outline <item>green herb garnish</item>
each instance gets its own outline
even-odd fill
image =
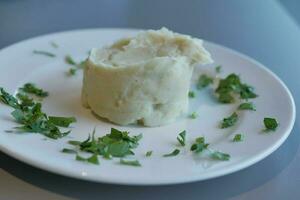
[[[186,131],[183,131],[180,133],[179,134],[177,137],[178,142],[183,146],[185,146],[186,136]]]
[[[162,157],[168,157],[177,156],[180,152],[180,150],[178,149],[176,149],[170,153],[162,155],[164,156]]]
[[[213,78],[208,76],[209,75],[202,74],[199,78],[197,84],[197,89],[202,89],[213,83]]]
[[[57,139],[66,136],[70,131],[63,132],[59,129],[57,125],[52,122],[47,115],[47,114],[42,111],[42,107],[41,103],[37,103],[35,102],[25,94],[19,93],[17,94],[17,98],[13,96],[8,93],[2,88],[0,88],[0,100],[4,103],[15,109],[11,114],[16,121],[16,122],[21,124],[21,126],[15,127],[16,131],[22,133],[24,132],[39,133],[53,139]],[[55,117],[56,119],[59,117]]]
[[[76,122],[76,118],[74,117],[63,117],[49,116],[48,118],[50,122],[56,125],[56,126],[65,127],[69,127],[70,124]]]
[[[235,111],[232,115],[226,118],[224,118],[221,124],[221,128],[224,129],[222,128],[227,128],[232,126],[235,125],[236,121],[237,123],[238,117],[238,116],[236,112]]]
[[[192,119],[196,119],[198,116],[199,115],[195,112],[192,112],[189,117]]]
[[[69,69],[68,74],[69,75],[71,76],[76,74],[76,73],[79,69],[83,69],[85,65],[85,62],[87,61],[83,61],[79,63],[75,62],[73,58],[69,55],[65,56],[65,62],[68,64],[73,65],[73,67]]]
[[[77,151],[73,150],[74,149],[63,148],[61,152],[66,153],[73,154],[77,154]]]
[[[43,89],[37,87],[35,84],[31,83],[27,83],[21,88],[19,89],[24,92],[29,94],[33,94],[39,97],[46,97],[50,94],[48,92],[43,90]]]
[[[230,155],[228,154],[217,151],[214,151],[210,149],[208,149],[209,144],[207,143],[205,143],[205,141],[204,137],[198,137],[200,138],[196,138],[195,143],[191,146],[190,150],[196,153],[200,153],[206,150],[209,152],[209,156],[213,159],[218,160],[228,160],[230,159]]]
[[[68,56],[65,56],[65,62],[71,65],[77,65],[77,64],[74,60],[70,55],[66,55]]]
[[[80,150],[83,151],[93,153],[107,157],[113,156],[114,157],[124,157],[128,155],[134,155],[133,151],[132,150],[138,146],[138,141],[141,139],[142,135],[133,136],[129,136],[129,132],[116,130],[118,129],[111,128],[111,132],[110,133],[96,139],[94,135],[95,133],[95,129],[92,135],[92,137],[90,136],[85,140],[81,142],[82,141],[69,141],[69,144],[76,145],[74,146],[79,146]]]
[[[152,155],[153,151],[147,151],[146,153],[146,157],[150,157]]]
[[[191,98],[195,98],[195,96],[196,96],[194,91],[189,91],[188,96]]]
[[[241,110],[251,110],[255,111],[256,109],[253,103],[251,102],[245,102],[247,103],[243,103],[239,105],[238,109]]]
[[[140,162],[137,160],[125,160],[121,158],[120,160],[120,164],[125,165],[139,167],[141,166]]]
[[[77,154],[75,159],[78,161],[89,162],[89,163],[98,165],[99,163],[99,161],[97,155],[98,154],[94,154],[87,158],[85,158]]]
[[[235,142],[240,142],[244,140],[244,135],[240,134],[236,134],[233,139],[232,141]]]
[[[277,129],[278,125],[278,123],[276,119],[275,118],[271,118],[267,117],[268,118],[264,118],[263,123],[264,121],[265,129],[266,127],[265,131],[275,131]]]
[[[222,72],[221,71],[222,66],[220,65],[219,65],[215,67],[215,71],[218,73]]]
[[[218,100],[223,103],[230,103],[234,102],[234,94],[239,95],[240,98],[243,99],[256,98],[257,96],[253,91],[253,87],[246,84],[242,83],[239,76],[235,74],[229,74],[225,79],[221,79],[217,88],[215,91],[218,95]]]
[[[200,138],[196,138],[194,145],[193,143],[192,145],[190,149],[190,150],[196,152],[194,153],[199,153],[205,150],[206,150],[209,145],[208,143],[205,143],[205,141],[204,137],[198,137]]]
[[[228,160],[230,159],[230,155],[226,153],[224,153],[217,151],[213,151],[215,152],[211,152],[210,157],[215,160],[229,161]]]
[[[58,44],[53,41],[51,41],[50,44],[52,47],[57,48],[59,47]]]
[[[45,51],[38,50],[34,50],[33,53],[36,54],[44,55],[50,57],[56,57],[56,55],[52,53]]]

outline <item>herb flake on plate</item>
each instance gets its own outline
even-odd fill
[[[29,94],[33,94],[39,97],[46,97],[50,94],[46,91],[45,91],[42,89],[36,86],[35,84],[31,83],[27,83],[22,86],[24,87],[18,88],[22,91]]]
[[[247,84],[241,82],[240,78],[237,74],[232,73],[225,78],[220,80],[218,86],[215,91],[217,93],[219,102],[226,103],[233,103],[235,100],[235,95],[239,96],[240,99],[245,99],[256,98],[258,95],[254,93],[254,91],[253,87]]]
[[[244,140],[244,135],[242,134],[236,134],[232,140],[234,142],[240,142]]]
[[[276,119],[274,118],[267,117],[263,120],[265,127],[265,131],[275,131],[277,129],[278,125],[278,123]]]
[[[139,161],[137,160],[126,160],[121,158],[120,160],[120,164],[125,165],[137,167],[140,167],[141,165]]]
[[[213,78],[208,76],[209,75],[203,74],[199,77],[197,84],[197,89],[201,90],[202,89],[213,83]]]
[[[180,132],[178,136],[177,135],[177,140],[180,144],[181,146],[185,146],[186,140],[186,131],[185,130],[181,132]]]
[[[236,112],[235,112],[230,116],[228,117],[223,119],[221,125],[222,130],[223,128],[227,128],[235,125],[238,120],[238,116]]]
[[[42,55],[50,57],[56,57],[56,55],[52,53],[47,51],[37,50],[33,50],[33,53],[36,54]]]
[[[162,156],[164,157],[170,157],[177,156],[180,152],[180,150],[178,149],[173,150],[171,153],[165,154]]]
[[[253,103],[251,102],[244,102],[246,103],[241,103],[238,108],[240,110],[249,110],[256,111],[256,109]]]

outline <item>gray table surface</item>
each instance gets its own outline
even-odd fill
[[[295,98],[296,106],[300,107],[300,61],[300,29],[293,15],[297,13],[297,7],[293,4],[286,9],[285,1],[262,0],[240,1],[229,0],[225,1],[209,0],[200,1],[160,0],[145,1],[139,0],[102,1],[92,0],[83,1],[75,0],[54,0],[50,1],[34,0],[1,0],[0,5],[0,48],[27,38],[52,32],[81,28],[104,27],[158,28],[165,26],[175,31],[186,33],[212,41],[229,47],[251,56],[265,65],[273,71],[287,84]],[[30,166],[16,160],[0,152],[0,199],[134,199],[233,199],[300,199],[300,193],[299,187],[300,181],[300,160],[299,141],[300,122],[298,115],[293,131],[286,142],[276,151],[262,161],[244,170],[222,177],[200,182],[172,186],[146,187],[136,187],[101,184],[82,181],[56,175]],[[5,72],[5,66],[0,66],[0,73]],[[286,5],[291,5],[291,0]],[[298,2],[298,11],[300,7]]]

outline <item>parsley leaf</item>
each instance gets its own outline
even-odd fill
[[[150,157],[152,155],[153,151],[147,151],[146,153],[146,157]]]
[[[224,129],[222,128],[227,128],[232,126],[235,125],[236,121],[237,123],[238,117],[238,116],[236,112],[235,111],[232,115],[226,118],[224,118],[221,124],[221,128]]]
[[[208,149],[209,144],[207,143],[205,143],[205,141],[204,137],[199,137],[198,139],[197,137],[195,143],[191,146],[190,150],[196,153],[200,153],[206,150],[210,153],[209,155],[212,159],[217,160],[228,160],[230,159],[230,155],[228,154],[217,151],[215,151]]]
[[[87,158],[85,158],[77,154],[76,155],[76,160],[78,161],[89,162],[89,163],[98,165],[99,163],[99,162],[98,158],[96,154],[94,154]]]
[[[198,116],[199,115],[195,112],[192,112],[189,117],[192,119],[196,119]]]
[[[125,165],[139,167],[141,166],[140,162],[137,160],[128,160],[120,159],[120,164]]]
[[[244,135],[240,134],[236,134],[233,139],[232,141],[235,142],[240,142],[244,140]]]
[[[168,157],[177,156],[180,152],[180,150],[178,149],[176,149],[170,153],[162,155],[164,156],[162,157]]]
[[[199,90],[204,88],[213,83],[213,78],[208,76],[209,75],[202,74],[199,78],[197,84],[197,89],[199,89]]]
[[[199,153],[205,150],[210,145],[207,143],[205,143],[205,141],[204,137],[198,137],[200,138],[196,138],[194,145],[193,143],[192,145],[190,149],[190,150],[195,152],[198,153]]]
[[[58,48],[59,47],[58,44],[53,41],[51,41],[50,44],[53,48]]]
[[[49,118],[46,113],[43,112],[41,103],[37,103],[35,102],[25,94],[18,93],[17,98],[13,96],[8,93],[2,88],[0,88],[0,100],[4,103],[10,106],[15,109],[11,114],[16,121],[21,124],[21,126],[15,127],[16,131],[22,133],[24,132],[39,133],[53,139],[57,139],[68,135],[70,131],[62,132]]]
[[[251,102],[245,102],[247,103],[243,103],[239,105],[238,109],[241,110],[251,110],[256,111],[256,109],[253,103]]]
[[[186,131],[185,130],[180,133],[179,134],[177,137],[178,142],[183,146],[185,146],[186,136]]]
[[[233,73],[229,75],[224,79],[221,79],[217,88],[215,91],[218,95],[218,100],[223,103],[230,103],[234,102],[234,94],[239,95],[240,98],[243,99],[256,98],[258,95],[253,92],[253,87],[246,84],[242,83],[239,76]]]
[[[194,91],[189,91],[188,96],[191,98],[195,98],[195,96],[196,96]]]
[[[93,131],[92,138],[89,134],[89,137],[85,140],[81,142],[79,141],[69,141],[69,144],[71,144],[79,147],[81,151],[88,152],[96,154],[101,155],[104,157],[109,158],[110,156],[117,157],[124,157],[128,155],[134,155],[133,151],[132,150],[138,146],[138,142],[141,138],[142,136],[141,135],[133,136],[129,136],[129,132],[117,130],[118,129],[111,128],[110,134],[106,134],[105,136],[100,137],[96,139],[94,135],[95,134],[95,130]]]
[[[267,117],[268,118],[264,118],[263,123],[264,121],[265,129],[266,127],[265,131],[275,131],[277,129],[278,125],[278,123],[276,119],[275,118],[271,118]]]
[[[63,148],[61,151],[61,152],[66,153],[73,154],[77,154],[77,151],[73,150],[74,149]]]
[[[217,151],[215,151],[211,153],[210,156],[212,159],[217,160],[228,161],[230,159],[230,155],[226,153],[224,153]]]
[[[33,53],[36,54],[44,55],[50,57],[56,57],[56,55],[52,53],[45,51],[38,50],[34,50]]]
[[[34,94],[39,97],[46,97],[50,94],[48,92],[43,90],[43,89],[36,87],[35,84],[31,83],[27,83],[21,88],[20,89],[20,90],[26,93],[30,94]]]
[[[62,117],[50,116],[48,117],[49,121],[50,122],[56,125],[56,126],[65,127],[69,127],[70,124],[76,122],[76,118],[74,117]]]
[[[77,64],[70,55],[66,55],[65,58],[65,62],[71,65],[76,65]]]
[[[220,65],[219,65],[215,67],[215,71],[218,73],[222,72],[221,71],[222,66]]]

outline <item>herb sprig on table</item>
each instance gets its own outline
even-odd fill
[[[16,132],[23,133],[28,132],[35,133],[39,133],[53,139],[57,139],[68,135],[70,131],[64,132],[60,130],[59,126],[65,127],[69,127],[70,124],[76,121],[76,119],[72,117],[63,117],[49,116],[42,111],[42,104],[35,102],[29,97],[25,94],[21,93],[17,93],[16,97],[15,97],[7,92],[2,88],[0,88],[0,100],[5,104],[15,109],[11,114],[14,119],[21,125],[14,128]],[[43,89],[37,93],[44,96]]]

